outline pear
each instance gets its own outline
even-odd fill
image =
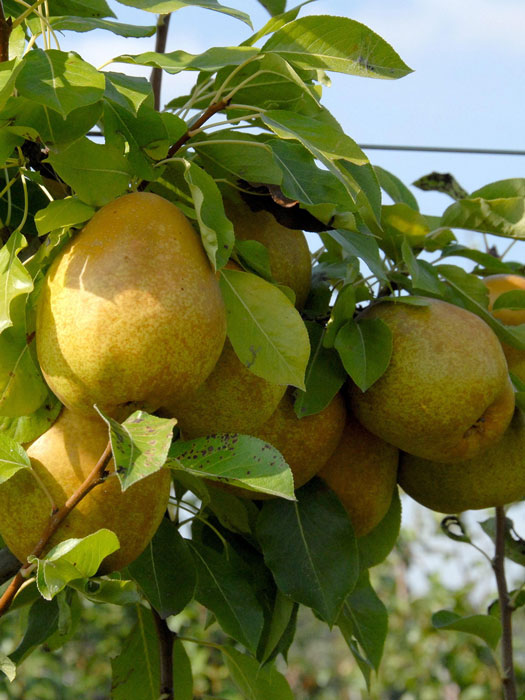
[[[244,201],[239,198],[234,201],[225,200],[225,209],[228,217],[233,224],[236,238],[240,240],[254,240],[264,245],[268,250],[271,273],[276,283],[290,287],[295,292],[296,298],[295,304],[298,309],[303,308],[310,289],[311,281],[311,257],[306,237],[302,231],[290,229],[278,223],[274,216],[265,210],[253,212]]]
[[[59,509],[79,487],[95,466],[108,442],[108,430],[104,421],[98,417],[85,416],[63,409],[57,421],[26,449],[31,461],[31,468],[18,471],[8,480],[0,484],[0,534],[10,550],[23,562],[33,550],[45,529],[51,513],[51,499]],[[144,550],[158,528],[168,503],[171,481],[169,469],[163,469],[141,480],[122,493],[119,480],[114,473],[114,463],[112,459],[108,466],[110,476],[101,484],[94,487],[70,513],[50,540],[47,550],[68,538],[82,538],[105,527],[115,532],[121,548],[104,559],[100,573],[106,573],[126,567]]]
[[[66,406],[78,412],[93,413],[93,404],[116,417],[128,416],[137,407],[153,412],[170,397],[192,393],[207,377],[220,357],[226,334],[226,314],[217,278],[207,258],[200,239],[187,219],[175,205],[156,194],[141,192],[125,195],[101,208],[55,260],[45,279],[37,311],[36,336],[38,358],[45,378],[52,390]]]
[[[525,323],[525,309],[500,309],[492,311],[493,305],[498,296],[509,291],[525,291],[525,277],[514,274],[497,274],[482,278],[489,291],[489,308],[495,317],[503,323],[507,325],[517,325]],[[502,346],[506,357],[509,369],[514,374],[520,379],[525,382],[525,351],[502,342]]]
[[[336,448],[342,435],[346,419],[346,409],[343,397],[339,392],[326,407],[318,413],[300,419],[296,416],[293,405],[293,391],[288,389],[277,408],[270,418],[255,431],[255,436],[271,444],[281,452],[293,474],[295,489],[299,488],[319,472]]]
[[[393,349],[390,363],[385,373],[364,393],[352,383],[349,388],[352,407],[357,418],[369,431],[402,450],[426,459],[444,462],[459,461],[473,457],[501,437],[511,420],[514,409],[514,395],[502,349],[497,337],[485,322],[467,310],[437,299],[426,298],[424,306],[386,300],[369,306],[360,317],[370,319],[380,319],[390,328],[393,338]]]
[[[517,409],[508,428],[501,439],[473,458],[452,464],[429,461],[406,454],[401,455],[398,481],[406,493],[421,504],[435,511],[443,513],[459,513],[465,510],[500,506],[525,499],[525,415]]]
[[[213,433],[234,433],[251,434],[273,414],[286,390],[286,385],[274,384],[253,374],[238,358],[230,342],[226,340],[222,353],[214,369],[205,381],[191,396],[170,402],[163,411],[167,415],[176,417],[184,439],[188,439]]]
[[[352,415],[348,415],[342,436],[335,450],[318,474],[338,496],[350,517],[356,536],[360,537],[367,534],[378,525],[389,509],[396,484],[399,455],[399,450],[369,432]]]

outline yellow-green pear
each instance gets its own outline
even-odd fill
[[[501,437],[511,420],[514,409],[514,395],[504,354],[497,337],[485,322],[467,310],[437,299],[425,299],[425,306],[385,300],[372,305],[362,313],[361,318],[381,320],[391,329],[393,340],[393,349],[390,363],[385,373],[365,393],[352,383],[349,388],[352,407],[357,418],[370,432],[401,449],[422,458],[444,462],[459,461],[473,457]]]
[[[271,444],[281,452],[293,474],[295,489],[299,488],[319,472],[336,448],[342,435],[346,419],[346,409],[343,397],[339,392],[321,412],[298,419],[295,413],[292,390],[287,390],[275,411],[266,422],[255,431],[255,436]]]
[[[520,410],[516,410],[514,417],[502,438],[472,459],[454,463],[442,463],[425,460],[406,454],[401,455],[398,481],[406,493],[421,504],[440,513],[457,513],[467,510],[500,506],[525,499],[525,416]]]
[[[525,291],[525,277],[514,274],[506,274],[502,273],[488,276],[482,279],[489,291],[489,308],[494,316],[504,324],[513,326],[525,323],[525,309],[502,309],[492,310],[494,302],[501,294],[511,291]],[[502,345],[510,371],[523,381],[525,381],[525,351],[502,342]]]
[[[399,450],[366,430],[353,416],[349,414],[341,439],[334,452],[318,474],[338,496],[349,515],[357,537],[368,534],[383,518],[389,509],[396,484],[399,458]]]
[[[31,553],[43,534],[51,514],[52,502],[59,509],[81,485],[96,465],[108,442],[108,429],[104,421],[97,416],[85,416],[63,409],[57,421],[26,449],[31,461],[31,468],[18,471],[8,480],[0,484],[0,534],[11,551],[23,562]],[[52,537],[46,551],[65,539],[84,537],[103,528],[111,529],[119,539],[120,549],[104,559],[100,572],[105,573],[125,567],[141,554],[158,528],[168,503],[171,481],[169,469],[163,469],[141,480],[122,492],[119,481],[114,472],[114,463],[112,459],[108,466],[109,477],[90,491],[69,514]]]
[[[222,353],[214,369],[201,386],[190,396],[169,402],[163,412],[176,418],[184,440],[213,433],[236,433],[251,434],[272,415],[284,394],[286,386],[272,383],[253,374],[238,358],[230,342],[226,340]]]
[[[264,245],[268,250],[271,272],[274,279],[278,284],[288,286],[295,292],[297,309],[303,308],[310,289],[311,281],[311,254],[303,231],[290,229],[280,224],[271,213],[263,210],[254,212],[240,197],[235,200],[225,200],[225,207],[227,215],[233,224],[236,238],[240,240],[254,240]]]
[[[217,278],[207,258],[200,239],[188,220],[174,204],[155,194],[139,192],[125,195],[102,207],[56,259],[47,274],[38,306],[36,332],[38,358],[45,378],[52,390],[66,406],[78,412],[91,413],[93,404],[113,415],[127,415],[138,407],[152,412],[172,396],[192,393],[207,377],[219,358],[226,335],[226,316]]]

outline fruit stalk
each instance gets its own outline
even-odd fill
[[[517,700],[517,695],[513,656],[512,633],[512,621],[511,617],[513,610],[508,591],[504,568],[505,546],[505,509],[501,506],[496,508],[496,524],[495,553],[492,564],[496,579],[498,591],[502,629],[501,649],[503,670],[502,681],[504,700]]]
[[[111,444],[109,441],[107,446],[93,469],[78,489],[72,494],[61,508],[54,509],[49,519],[46,529],[31,554],[36,557],[40,556],[45,549],[49,540],[69,514],[76,506],[94,487],[103,482],[106,477],[106,468],[112,456]],[[15,596],[31,571],[32,565],[26,562],[20,569],[0,599],[0,617],[8,611]]]

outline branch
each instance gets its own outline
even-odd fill
[[[164,700],[174,700],[173,658],[173,646],[176,635],[170,630],[166,622],[152,606],[152,611],[156,627],[159,644],[160,660],[160,697]]]
[[[513,657],[512,632],[512,621],[511,616],[514,609],[510,601],[505,574],[505,514],[504,507],[496,507],[496,523],[495,554],[492,564],[496,579],[500,606],[500,612],[502,627],[502,634],[501,647],[503,672],[502,683],[504,695],[504,700],[517,700],[517,693]]]
[[[227,107],[230,101],[229,99],[224,99],[210,105],[205,111],[179,139],[179,140],[170,147],[166,156],[166,159],[172,158],[179,149],[192,138],[192,137],[200,128],[204,124],[214,115]],[[144,191],[150,182],[144,179],[138,187],[138,191]]]
[[[158,16],[157,23],[155,51],[157,53],[165,53],[170,18],[171,14],[162,14]],[[161,85],[163,72],[161,68],[155,67],[152,71],[150,78],[154,96],[154,105],[156,110],[159,111],[160,109]]]
[[[9,60],[9,40],[12,29],[12,18],[10,17],[6,19],[2,0],[0,0],[0,62],[5,62]]]
[[[68,499],[64,505],[52,513],[45,530],[31,554],[38,557],[42,554],[51,538],[65,519],[77,504],[96,486],[105,480],[107,466],[112,456],[111,443],[109,442],[94,468],[81,485]],[[0,617],[7,612],[16,594],[32,569],[32,565],[26,562],[18,571],[15,577],[0,599]]]

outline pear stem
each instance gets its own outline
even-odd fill
[[[505,514],[504,507],[496,507],[496,521],[495,552],[492,564],[497,584],[502,628],[501,648],[502,662],[502,684],[504,696],[504,700],[517,700],[517,693],[513,657],[512,628],[512,621],[511,616],[514,609],[510,600],[505,573]]]
[[[111,444],[110,441],[93,469],[78,489],[69,497],[64,505],[53,512],[39,541],[31,553],[34,557],[39,557],[45,549],[50,539],[68,515],[85,496],[96,486],[104,481],[106,477],[106,468],[112,456]],[[0,617],[7,612],[16,594],[25,581],[33,566],[26,562],[18,571],[16,575],[0,598]]]
[[[160,695],[163,700],[174,700],[173,656],[173,646],[176,635],[169,628],[166,622],[152,606],[152,611],[156,627],[157,635],[159,643],[160,661]]]

